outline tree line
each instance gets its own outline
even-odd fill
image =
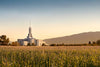
[[[100,46],[100,40],[96,40],[98,41],[90,41],[86,44],[63,44],[65,43],[59,44],[50,44],[50,46]],[[13,42],[10,42],[10,41],[9,37],[8,39],[6,35],[1,35],[0,38],[0,45],[3,46],[20,46],[20,45],[17,41]],[[32,45],[30,45],[29,42],[27,46],[35,46],[33,42]],[[42,46],[46,46],[44,43]]]
[[[20,46],[20,45],[17,41],[13,42],[10,42],[10,39],[5,35],[1,35],[0,38],[0,45],[3,46]]]
[[[50,44],[50,46],[100,46],[100,40],[96,40],[98,41],[89,41],[88,43],[82,44],[63,44],[65,43],[59,44]]]

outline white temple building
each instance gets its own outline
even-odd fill
[[[29,32],[27,38],[23,39],[18,39],[18,43],[19,41],[20,45],[25,46],[29,45],[28,44],[37,46],[41,46],[45,44],[46,46],[46,43],[42,40],[37,39],[33,38],[32,34],[32,30],[30,26],[29,28]]]

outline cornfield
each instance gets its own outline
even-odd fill
[[[100,47],[98,46],[56,46],[52,47],[48,46],[41,47],[29,46],[0,46],[0,67],[100,67]]]

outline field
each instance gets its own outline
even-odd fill
[[[100,46],[59,46],[49,47],[51,46],[38,47],[22,46],[0,46],[0,67],[100,67]]]

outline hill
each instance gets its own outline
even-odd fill
[[[63,44],[61,43],[68,44],[84,44],[89,42],[90,41],[96,41],[100,39],[100,32],[86,32],[84,33],[76,34],[68,36],[60,37],[48,39],[45,39],[44,41],[49,44]]]

